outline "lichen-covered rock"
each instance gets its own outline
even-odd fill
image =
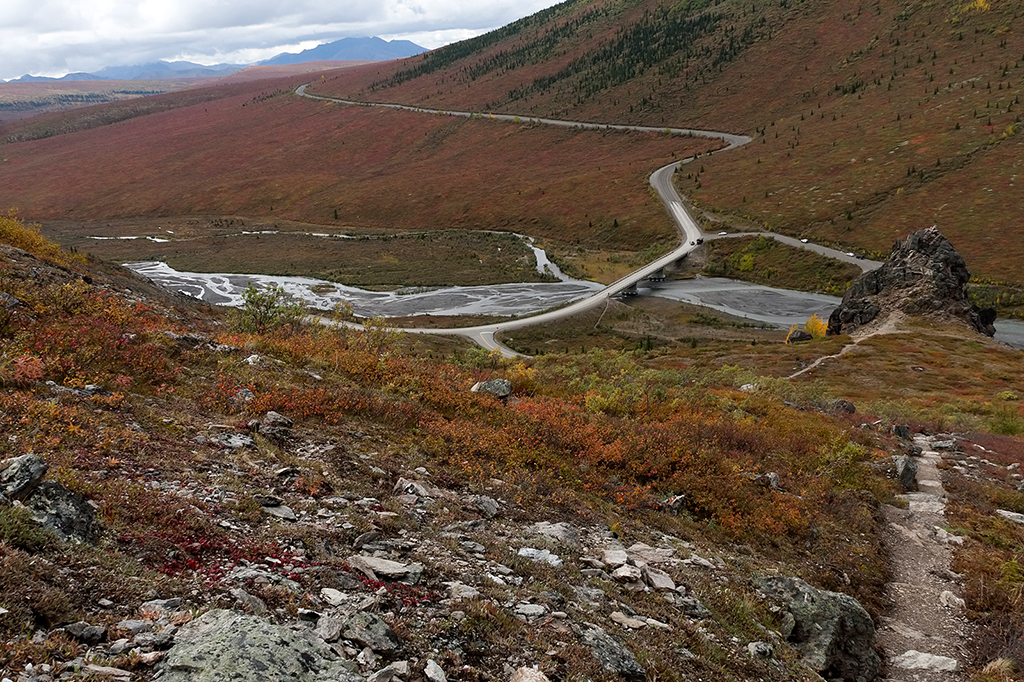
[[[213,610],[181,628],[176,637],[176,643],[168,652],[155,679],[165,682],[200,682],[290,680],[296,682],[355,682],[364,678],[353,672],[354,664],[344,660],[329,646],[308,631],[297,631],[256,617],[225,610]]]
[[[916,474],[917,476],[917,466],[908,455],[894,455],[892,459],[895,470],[895,478],[905,491],[912,491],[917,489]]]
[[[47,471],[48,467],[47,463],[36,455],[27,454],[6,461],[0,464],[0,496],[12,501],[23,501],[28,498],[41,482]]]
[[[881,660],[874,648],[875,628],[869,614],[852,596],[818,589],[795,577],[771,576],[758,581],[757,586],[768,596],[781,601],[791,616],[792,628],[787,637],[801,652],[806,663],[826,679],[839,679],[855,682],[861,679],[870,682],[880,674]]]
[[[476,383],[471,389],[471,392],[486,392],[503,399],[511,395],[512,391],[512,386],[511,382],[505,379],[494,379],[488,381]]]
[[[890,256],[880,268],[865,273],[851,284],[840,306],[830,315],[827,333],[831,335],[850,333],[884,315],[897,311],[909,315],[923,315],[964,322],[977,331],[990,336],[994,335],[995,310],[990,309],[980,310],[968,301],[966,288],[970,275],[963,259],[936,227],[915,232],[894,245]]]
[[[40,484],[24,503],[30,512],[34,522],[55,532],[62,540],[95,545],[102,531],[96,519],[93,507],[81,496],[52,481],[45,481]]]
[[[579,629],[582,642],[589,647],[593,656],[598,660],[604,669],[625,679],[634,680],[646,680],[646,673],[644,669],[636,660],[632,652],[598,626],[588,624]]]

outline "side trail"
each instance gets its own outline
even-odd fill
[[[914,459],[917,465],[916,483],[919,490],[904,495],[910,504],[907,510],[883,504],[883,510],[887,523],[883,539],[890,556],[892,580],[886,587],[885,598],[890,607],[879,623],[876,641],[883,652],[887,667],[885,682],[961,682],[966,679],[963,671],[968,660],[966,641],[970,631],[964,610],[964,601],[959,595],[962,577],[950,570],[952,547],[961,543],[963,539],[945,531],[945,495],[937,466],[942,457],[935,447],[940,442],[920,434],[914,437],[914,443],[923,452]]]

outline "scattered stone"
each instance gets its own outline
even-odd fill
[[[317,622],[314,632],[322,639],[326,642],[335,642],[341,638],[345,623],[343,620],[328,616],[322,616]]]
[[[376,652],[389,652],[398,648],[399,640],[396,634],[381,617],[371,613],[361,612],[353,614],[347,618],[342,635],[345,639],[351,640],[369,648]]]
[[[940,604],[944,607],[960,610],[965,609],[965,600],[950,591],[947,590],[940,593]]]
[[[298,517],[292,509],[286,505],[280,505],[278,506],[266,506],[262,507],[265,512],[271,515],[284,520],[293,522],[298,520]]]
[[[523,547],[518,550],[517,554],[539,563],[546,563],[557,568],[562,566],[563,562],[561,558],[547,550],[528,547]]]
[[[968,300],[967,286],[970,276],[963,259],[935,226],[915,233],[895,243],[889,257],[880,268],[863,274],[849,286],[841,304],[829,317],[827,334],[848,334],[881,316],[896,312],[911,315],[924,315],[950,320],[959,320],[980,333],[994,336],[995,310],[975,308]]]
[[[165,615],[178,610],[182,604],[182,598],[172,598],[170,599],[158,599],[147,601],[140,605],[139,609],[140,613],[148,614]]]
[[[517,604],[514,610],[515,615],[522,617],[522,619],[529,620],[543,616],[547,613],[547,609],[543,605],[527,603]]]
[[[248,448],[255,449],[257,446],[256,442],[249,434],[241,433],[221,433],[213,436],[211,440],[222,447],[230,449],[241,449]]]
[[[1024,524],[1024,514],[1022,514],[1006,510],[999,509],[995,511],[999,515],[1015,523]]]
[[[698,598],[691,596],[676,597],[675,602],[680,608],[686,617],[701,620],[709,618],[712,614],[703,604]]]
[[[671,548],[655,548],[643,543],[635,543],[626,550],[630,558],[636,563],[641,561],[645,563],[665,563],[673,560],[675,556],[675,550]]]
[[[589,647],[593,656],[602,666],[607,671],[627,679],[639,682],[646,679],[646,673],[644,669],[636,660],[631,651],[624,646],[598,626],[591,624],[586,624],[580,628],[580,637],[584,644]]]
[[[613,611],[610,617],[612,621],[630,629],[640,629],[646,626],[646,622],[626,615],[618,611]]]
[[[442,668],[432,659],[428,659],[424,669],[424,675],[429,682],[447,682],[446,676]]]
[[[407,564],[376,557],[364,555],[353,555],[346,560],[350,567],[360,571],[370,579],[375,581],[382,580],[389,580],[398,581],[412,585],[416,584],[422,575],[423,569],[422,564]]]
[[[524,667],[516,670],[509,679],[509,682],[550,682],[548,677],[542,672],[536,668],[530,668]]]
[[[794,619],[792,631],[786,636],[802,653],[806,663],[826,679],[837,678],[852,680],[862,677],[869,682],[877,677],[881,669],[881,661],[874,649],[875,627],[869,615],[854,598],[844,594],[816,589],[798,578],[783,576],[772,576],[757,581],[757,585],[765,594],[782,602]]]
[[[774,656],[774,647],[769,643],[761,641],[748,643],[747,648],[748,652],[752,657],[770,659]]]
[[[5,497],[9,500],[23,502],[33,493],[40,484],[48,469],[47,463],[36,455],[27,454],[5,461],[0,472],[0,497]]]
[[[912,491],[917,489],[917,483],[916,478],[918,469],[916,463],[907,455],[893,455],[892,459],[895,470],[895,476],[897,481],[905,491]]]
[[[361,534],[353,541],[353,547],[356,549],[360,549],[367,544],[375,541],[381,536],[378,530],[372,530]]]
[[[97,676],[119,680],[130,680],[132,676],[130,671],[117,668],[92,664],[85,664],[84,670]]]
[[[579,542],[579,534],[571,525],[565,522],[561,522],[553,524],[545,521],[537,522],[533,527],[533,531],[567,545],[577,545]]]
[[[892,433],[898,438],[904,440],[912,440],[912,434],[909,425],[903,424],[892,425]]]
[[[612,572],[612,577],[616,580],[623,583],[631,583],[640,582],[642,577],[641,569],[632,565],[627,564],[619,567]]]
[[[851,401],[843,399],[836,399],[831,406],[831,411],[835,413],[856,414],[856,407]]]
[[[364,679],[351,669],[352,664],[341,659],[335,650],[307,632],[297,631],[251,616],[224,610],[212,610],[182,627],[175,643],[159,666],[161,682],[212,682],[229,679],[241,682],[272,680],[291,680],[297,682],[356,682]]]
[[[909,670],[928,670],[942,672],[956,672],[960,670],[960,662],[954,659],[913,650],[910,650],[892,660],[892,665],[898,668]]]
[[[505,379],[494,379],[484,382],[477,382],[470,390],[475,393],[482,392],[489,393],[499,398],[504,399],[511,395],[512,391],[512,386],[511,382]]]
[[[649,566],[644,566],[642,570],[643,578],[647,584],[655,590],[670,591],[674,591],[676,588],[674,581],[669,574],[659,569]]]
[[[780,476],[775,472],[770,472],[758,475],[751,478],[752,482],[763,487],[778,491],[782,491],[780,484]]]
[[[33,493],[25,502],[34,522],[53,531],[64,541],[86,544],[94,544],[98,541],[101,531],[100,527],[96,520],[93,507],[81,496],[52,481],[44,481],[38,485]]]
[[[242,610],[246,613],[259,616],[265,615],[268,611],[267,607],[264,601],[241,588],[233,588],[229,592],[237,601]]]
[[[87,645],[92,646],[98,644],[104,640],[106,636],[106,628],[101,626],[91,625],[83,620],[66,626],[64,628],[66,632],[76,639]]]
[[[322,588],[320,592],[321,598],[331,606],[339,606],[346,603],[347,599],[345,593],[333,588]]]
[[[152,622],[146,620],[132,619],[126,619],[119,622],[116,626],[117,630],[124,632],[130,633],[133,637],[142,632],[147,632],[151,630],[153,626]]]
[[[602,562],[609,567],[614,568],[627,564],[629,560],[629,557],[625,550],[617,549],[609,549],[602,552]]]
[[[394,487],[393,491],[395,495],[408,494],[426,498],[439,497],[444,492],[424,482],[399,478]]]
[[[489,519],[495,517],[499,512],[499,505],[496,500],[488,496],[478,495],[468,497],[468,500],[483,516]]]
[[[936,440],[931,443],[932,448],[935,450],[944,450],[951,451],[956,450],[956,440]]]
[[[449,587],[449,597],[456,600],[463,599],[476,599],[480,597],[480,592],[474,588],[457,581],[442,583]]]

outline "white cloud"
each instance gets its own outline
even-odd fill
[[[469,3],[452,0],[344,0],[335,3],[318,0],[109,0],[4,0],[0,28],[0,79],[11,79],[25,74],[59,76],[69,72],[98,70],[104,66],[144,63],[148,61],[182,59],[207,64],[225,62],[251,63],[286,51],[296,51],[346,36],[375,36],[408,39],[430,48],[473,36],[554,4],[554,0],[479,0]]]

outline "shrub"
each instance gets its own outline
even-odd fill
[[[28,252],[42,260],[65,267],[72,267],[76,264],[81,264],[84,259],[80,256],[67,253],[58,246],[41,235],[37,224],[26,224],[20,219],[12,208],[5,216],[0,215],[0,241]]]
[[[293,328],[298,327],[305,314],[304,307],[292,299],[279,285],[273,284],[262,290],[250,284],[243,293],[243,305],[236,315],[236,326],[240,331],[247,332],[264,333],[287,326]]]

